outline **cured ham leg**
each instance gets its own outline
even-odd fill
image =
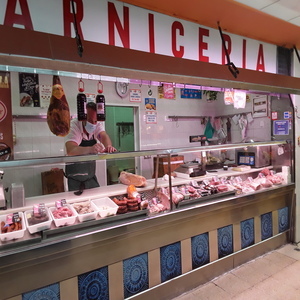
[[[64,90],[61,84],[59,76],[53,76],[52,97],[51,95],[50,103],[47,114],[47,121],[50,131],[57,136],[62,136],[62,137],[66,136],[69,132],[70,128],[70,115],[69,106],[65,96]]]

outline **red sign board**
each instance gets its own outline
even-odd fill
[[[10,73],[6,72],[0,72],[0,161],[12,159],[13,157],[13,141],[12,120],[11,92],[10,79]]]

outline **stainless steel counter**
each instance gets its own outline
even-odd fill
[[[101,224],[96,221],[82,227],[75,225],[72,231],[67,230],[35,240],[32,244],[25,244],[17,248],[1,250],[0,264],[1,284],[1,291],[0,299],[5,299],[42,286],[57,282],[63,281],[83,273],[100,267],[113,265],[137,254],[152,251],[175,241],[183,241],[201,232],[213,232],[225,224],[238,224],[241,220],[256,216],[269,211],[275,211],[279,208],[285,206],[292,207],[292,196],[294,192],[294,184],[290,184],[260,191],[252,194],[219,198],[208,201],[204,200],[190,206],[185,206],[170,212],[153,215],[140,215],[127,220],[122,219],[109,223]],[[216,250],[212,250],[211,257],[212,261],[217,261]],[[257,237],[255,242],[261,242],[261,238]],[[216,247],[212,243],[210,247]]]

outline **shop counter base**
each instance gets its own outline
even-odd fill
[[[144,217],[119,226],[112,226],[105,230],[97,229],[93,231],[67,237],[63,234],[58,237],[50,237],[40,242],[40,247],[23,247],[22,251],[15,252],[3,251],[0,261],[1,289],[0,300],[15,297],[25,298],[33,292],[42,292],[53,287],[59,291],[61,300],[89,298],[93,284],[111,300],[126,299],[171,299],[189,290],[250,260],[289,242],[292,238],[294,209],[294,183],[248,195],[231,196],[213,200],[209,203],[198,203],[193,206],[184,206],[167,213]]]

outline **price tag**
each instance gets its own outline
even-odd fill
[[[13,214],[8,214],[6,217],[6,224],[10,225],[11,224],[13,223]]]
[[[278,155],[283,155],[284,154],[284,150],[283,147],[278,147]]]
[[[55,204],[56,205],[56,209],[57,208],[63,207],[67,205],[66,199],[60,199],[62,200],[57,200]]]
[[[14,213],[13,214],[12,220],[14,224],[15,223],[22,221],[21,220],[18,212]]]
[[[39,212],[41,216],[45,216],[46,214],[46,208],[44,203],[40,203],[39,206]]]
[[[39,205],[38,204],[34,204],[33,207],[33,213],[34,215],[38,215],[39,213]]]
[[[219,181],[218,176],[213,176],[213,180],[214,182],[218,182]]]

